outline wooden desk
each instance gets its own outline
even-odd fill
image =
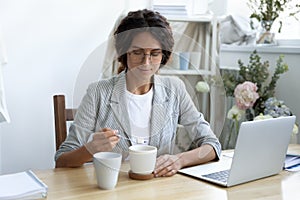
[[[82,199],[86,200],[97,199],[157,199],[215,199],[219,200],[226,199],[277,199],[300,199],[300,172],[291,172],[283,171],[278,175],[273,176],[233,187],[229,188],[225,188],[208,183],[179,174],[174,175],[173,177],[155,178],[151,180],[140,181],[129,179],[127,172],[129,167],[125,164],[122,165],[122,170],[120,173],[118,183],[115,189],[111,190],[102,190],[97,187],[93,165],[92,164],[79,168],[55,169],[51,170],[35,171],[38,177],[48,185],[48,200],[69,199]],[[293,145],[289,146],[289,153],[300,153],[300,145]]]

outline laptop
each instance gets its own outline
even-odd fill
[[[290,116],[286,117],[281,117],[262,120],[242,122],[240,127],[235,150],[231,153],[222,153],[219,161],[209,163],[186,168],[179,170],[179,173],[210,182],[223,186],[228,187],[259,179],[277,174],[283,170],[286,154],[296,117],[294,116]]]

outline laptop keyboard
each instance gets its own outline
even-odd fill
[[[226,183],[228,179],[229,174],[229,170],[226,170],[222,171],[216,172],[209,174],[203,175],[203,176],[211,179],[218,180],[218,181]]]

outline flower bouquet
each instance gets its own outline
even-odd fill
[[[240,59],[238,62],[240,69],[239,71],[228,71],[224,70],[222,76],[226,94],[229,100],[233,104],[227,115],[227,124],[229,124],[229,129],[222,132],[220,139],[224,149],[230,148],[234,148],[239,129],[240,123],[243,121],[247,121],[258,120],[273,117],[288,116],[292,115],[291,110],[286,106],[282,100],[276,100],[275,93],[276,84],[280,76],[280,75],[288,71],[288,66],[283,61],[283,56],[279,56],[276,65],[275,70],[271,78],[270,76],[269,67],[269,61],[261,62],[261,57],[254,50],[250,57],[250,61],[246,67]],[[296,135],[298,131],[298,127],[296,124],[293,131]]]

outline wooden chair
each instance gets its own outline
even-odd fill
[[[65,103],[65,96],[63,95],[54,95],[53,98],[54,107],[55,127],[56,148],[56,150],[58,150],[60,146],[64,141],[66,139],[67,133],[67,122],[69,121],[73,121],[76,113],[77,109],[71,108],[66,108]]]

